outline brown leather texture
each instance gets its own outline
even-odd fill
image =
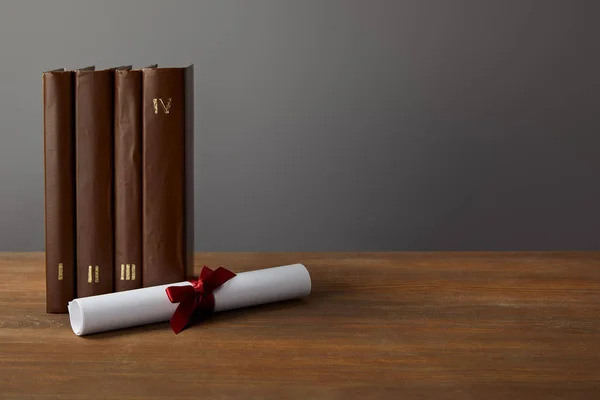
[[[76,183],[77,267],[77,297],[83,297],[113,292],[114,280],[113,181],[114,70],[110,70],[79,70],[75,72],[76,118]]]
[[[115,291],[120,291],[140,288],[143,268],[142,259],[142,159],[141,151],[142,141],[142,74],[141,70],[120,69],[115,71],[115,106],[114,127],[115,147],[114,151],[115,179]]]
[[[46,288],[46,312],[51,313],[67,313],[67,303],[75,297],[75,168],[74,87],[73,72],[61,70],[45,72],[42,76],[43,87],[44,164],[45,173],[45,226]]]
[[[143,136],[142,140],[143,158],[143,268],[142,285],[146,287],[182,281],[186,278],[186,269],[193,261],[193,112],[193,65],[185,68],[163,68],[143,69]]]

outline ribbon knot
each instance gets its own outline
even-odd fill
[[[204,293],[204,285],[202,280],[200,279],[199,279],[195,281],[192,281],[192,283],[195,293],[201,295]]]
[[[213,291],[235,276],[236,274],[224,268],[219,267],[214,271],[208,267],[204,266],[198,279],[188,281],[193,285],[177,286],[170,286],[165,289],[167,295],[171,303],[180,303],[173,314],[170,321],[172,329],[176,334],[183,330],[189,323],[196,312],[213,313],[215,302]]]

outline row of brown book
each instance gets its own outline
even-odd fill
[[[193,102],[193,66],[182,68],[164,68],[154,65],[135,70],[129,66],[100,70],[90,67],[70,71],[62,69],[43,73],[43,104],[44,126],[46,290],[47,312],[56,313],[67,312],[67,304],[71,299],[182,281],[193,261],[193,146],[194,115]]]

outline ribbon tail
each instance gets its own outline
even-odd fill
[[[177,334],[183,330],[187,325],[190,321],[194,313],[196,305],[195,299],[190,299],[189,301],[185,301],[180,303],[171,318],[170,323],[173,331]]]

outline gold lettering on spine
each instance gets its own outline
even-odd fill
[[[124,280],[125,279],[124,274],[125,276],[125,265],[123,264],[121,264],[121,269],[120,280]]]
[[[126,264],[126,280],[130,280],[131,278],[131,266],[130,264]]]
[[[95,280],[94,278],[95,283],[98,283],[99,281],[99,267],[97,266],[95,266]]]
[[[136,265],[134,264],[132,264],[131,275],[131,280],[135,280],[136,274]]]
[[[88,283],[92,283],[92,267],[91,264],[88,268]]]
[[[58,280],[63,280],[63,263],[59,263],[58,266]]]
[[[168,97],[166,104],[165,103],[162,98],[154,98],[153,101],[154,111],[155,115],[159,113],[159,106],[158,108],[159,102],[164,113],[165,114],[169,114],[170,112],[171,103],[172,99]]]

